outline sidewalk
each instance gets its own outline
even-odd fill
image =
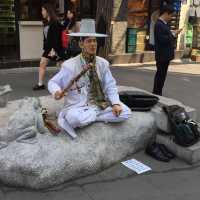
[[[200,63],[192,62],[194,61],[188,62],[184,62],[181,60],[173,60],[170,65],[168,71],[170,72],[181,73],[199,75],[200,73]],[[111,67],[114,68],[126,68],[130,70],[131,69],[140,69],[151,70],[155,71],[156,69],[156,62],[148,62],[144,63],[140,63],[118,64],[112,64]],[[4,69],[0,69],[0,76],[1,74],[14,73],[36,72],[38,71],[38,67],[25,67],[21,68],[14,68]],[[47,66],[47,71],[51,72],[59,70],[59,67],[53,66],[49,66],[48,68]]]
[[[183,63],[179,61],[181,60],[176,60],[172,61],[169,67],[168,71],[170,72],[181,73],[197,75],[200,75],[200,63]],[[139,63],[121,64],[113,64],[112,67],[117,67],[130,68],[128,69],[135,68],[149,70],[156,70],[156,62],[149,62],[145,63]]]

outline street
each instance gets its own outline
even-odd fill
[[[110,168],[91,176],[72,181],[48,190],[36,191],[29,190],[22,188],[10,188],[0,184],[0,200],[74,200],[122,200],[180,200],[196,200],[200,194],[199,187],[199,182],[200,164],[190,165],[176,158],[168,163],[159,162],[146,155],[142,151],[128,157],[136,159],[151,167],[152,171],[141,175],[137,175],[132,171],[118,163]],[[192,65],[175,65],[170,68],[163,93],[164,96],[176,99],[188,105],[197,109],[198,121],[200,121],[200,105],[199,101],[200,97],[199,87],[200,83],[200,66],[194,64]],[[32,87],[36,82],[38,74],[36,68],[30,69],[0,70],[0,85],[10,84],[13,90],[9,100],[21,99],[25,96],[37,96],[48,95],[47,91],[32,92]],[[118,85],[132,86],[151,91],[152,89],[155,67],[112,67],[113,74],[117,81]],[[46,76],[47,81],[57,70],[51,67]]]
[[[200,67],[196,64],[192,64],[190,65],[174,65],[170,67],[167,79],[165,85],[163,93],[164,96],[182,101],[183,103],[192,107],[196,108],[199,114],[198,118],[200,122],[200,106],[199,102],[200,96],[199,88],[200,82]],[[49,93],[46,91],[41,91],[33,92],[32,87],[36,82],[38,75],[37,68],[28,69],[18,68],[20,69],[8,70],[4,70],[0,71],[0,85],[6,84],[10,84],[13,90],[10,99],[12,100],[21,98],[25,96],[35,96],[46,95]],[[117,85],[133,86],[152,92],[154,73],[154,67],[133,67],[112,67],[113,74],[117,81]],[[53,68],[49,68],[46,78],[47,81],[58,69]]]

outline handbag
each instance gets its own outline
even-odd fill
[[[172,134],[174,137],[174,142],[184,147],[187,147],[192,145],[198,142],[200,135],[200,133],[198,123],[191,119],[187,113],[184,108],[178,105],[173,105],[169,106],[164,106],[163,109],[164,111],[167,115],[170,123]]]
[[[68,32],[65,28],[63,31],[62,29],[61,36],[62,47],[65,49],[67,48],[69,42],[69,38],[68,34],[67,36]]]

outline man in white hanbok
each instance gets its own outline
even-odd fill
[[[129,118],[131,112],[129,108],[120,101],[115,79],[113,77],[110,71],[108,61],[96,55],[97,44],[96,37],[106,37],[107,35],[95,33],[95,21],[91,19],[83,19],[81,22],[80,33],[71,33],[70,36],[76,37],[80,37],[80,46],[82,50],[81,54],[64,62],[62,65],[61,70],[48,82],[48,89],[57,101],[62,98],[66,88],[68,87],[72,80],[86,68],[90,65],[90,69],[70,87],[64,96],[64,107],[61,111],[58,117],[58,124],[73,138],[78,137],[74,131],[74,128],[85,126],[95,121],[110,122],[121,122]]]

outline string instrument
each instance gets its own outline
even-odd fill
[[[60,133],[61,131],[61,129],[56,126],[53,122],[52,120],[48,119],[48,112],[46,108],[42,108],[42,109],[41,111],[44,124],[53,135],[56,135]]]

